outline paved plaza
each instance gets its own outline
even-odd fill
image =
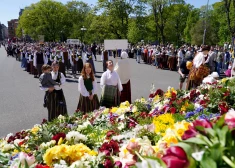
[[[41,123],[42,119],[47,118],[47,109],[43,107],[43,100],[44,92],[39,89],[39,83],[38,79],[33,78],[33,75],[30,75],[26,72],[20,67],[21,63],[17,61],[11,56],[7,57],[4,47],[0,48],[0,120],[0,137],[4,136],[10,132],[14,133],[23,129],[27,129],[38,123]],[[131,68],[131,77],[132,101],[138,98],[144,97],[147,98],[150,92],[151,87],[152,83],[155,85],[156,89],[159,88],[166,90],[168,86],[172,86],[178,89],[179,73],[166,70],[159,70],[152,66],[143,64],[137,64],[134,59],[129,59],[130,64]],[[66,83],[63,88],[67,104],[68,111],[69,115],[72,115],[76,109],[79,97],[78,87],[77,83],[77,79],[71,79],[70,71]],[[99,85],[100,78],[102,74],[102,63],[103,62],[99,61],[95,63],[97,73],[97,80]],[[101,89],[102,88],[98,87],[98,94],[100,98]],[[98,55],[98,60],[101,58]],[[114,62],[118,60],[115,58]]]

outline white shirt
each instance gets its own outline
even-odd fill
[[[61,85],[63,85],[66,81],[66,79],[63,73],[59,72],[56,72],[52,71],[51,73],[53,81],[54,80],[56,80],[58,76],[58,73],[62,74],[61,75],[60,81],[60,85],[61,86],[57,85],[54,86],[55,90],[61,90],[62,89]],[[43,91],[48,91],[49,88],[45,88],[41,87],[39,88]]]
[[[64,58],[63,54],[59,53],[61,54],[57,54],[54,58],[54,61],[58,61],[58,63],[61,58],[63,64],[64,62]]]
[[[117,62],[114,68],[114,71],[118,73],[120,79],[122,84],[126,84],[130,79],[131,78],[130,67],[128,59],[127,60],[125,55],[125,59],[122,59]]]
[[[34,57],[33,66],[35,66],[36,68],[37,64],[37,52],[34,53]],[[46,62],[45,54],[43,54],[44,65]]]
[[[91,96],[90,95],[86,88],[84,84],[84,81],[82,76],[80,76],[78,80],[78,90],[82,95],[82,96],[87,97]],[[92,95],[97,94],[97,84],[96,80],[92,82],[93,86]]]
[[[107,70],[107,71],[103,73],[101,78],[100,83],[101,88],[103,88],[105,85],[118,86],[119,91],[122,91],[123,89],[121,81],[118,74],[116,74],[118,73],[114,71],[112,72],[109,70]]]

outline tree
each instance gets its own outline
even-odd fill
[[[36,39],[40,34],[45,35],[45,40],[48,41],[53,41],[57,40],[66,32],[67,28],[66,20],[67,18],[67,10],[65,6],[62,3],[51,0],[41,0],[41,1],[35,4],[33,4],[25,10],[20,18],[20,24],[25,33]]]

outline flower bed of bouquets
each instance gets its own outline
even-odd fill
[[[9,134],[0,141],[0,167],[23,168],[33,167],[40,168],[103,168],[127,168],[131,167],[152,168],[164,167],[175,168],[200,167],[204,168],[225,167],[235,167],[235,113],[234,109],[235,93],[235,79],[225,79],[212,84],[205,84],[191,91],[177,91],[173,88],[169,87],[165,93],[161,90],[154,91],[154,86],[151,90],[151,93],[148,99],[141,98],[133,103],[123,102],[119,107],[115,107],[111,109],[101,108],[99,110],[83,115],[78,111],[72,116],[60,116],[52,122],[48,122],[45,120],[40,124],[36,125],[31,129],[21,131],[15,134]]]

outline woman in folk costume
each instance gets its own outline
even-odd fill
[[[21,68],[24,68],[26,71],[27,65],[27,52],[26,48],[24,48],[21,53]]]
[[[175,69],[176,65],[176,57],[174,52],[174,48],[173,48],[169,50],[168,53],[168,59],[167,64],[168,68],[172,71]]]
[[[101,56],[101,60],[103,63],[103,71],[104,73],[107,69],[108,53],[108,51],[107,50],[103,50]]]
[[[86,52],[84,56],[85,56],[85,58],[86,62],[90,63],[93,69],[94,74],[96,74],[96,72],[94,63],[93,59],[94,61],[94,55],[93,55],[90,47],[89,47],[87,52]]]
[[[51,65],[53,61],[51,59],[51,55],[50,50],[51,49],[47,48],[45,54],[46,63],[49,65]]]
[[[29,59],[30,53],[28,48],[27,50],[27,57],[26,55],[27,62],[27,66],[26,70],[29,74],[30,72],[30,66]]]
[[[56,53],[56,57],[55,55],[54,61],[59,62],[60,71],[59,69],[59,71],[63,73],[66,78],[65,68],[64,61],[63,51],[62,53],[60,50],[57,50]]]
[[[29,59],[30,69],[30,74],[33,74],[34,69],[33,65],[33,61],[34,55],[32,50],[30,48],[28,54]]]
[[[210,71],[210,70],[206,65],[205,63],[207,59],[209,50],[210,50],[210,47],[206,46],[202,47],[201,51],[198,52],[193,61],[193,65],[191,69],[190,70],[188,79],[186,87],[186,90],[191,90],[189,89],[195,88],[200,85],[205,77],[209,75]]]
[[[77,109],[84,113],[91,112],[99,108],[100,107],[98,98],[97,93],[97,84],[93,71],[92,67],[90,63],[85,63],[78,81],[78,89],[80,93],[79,103],[78,104]]]
[[[80,47],[79,46],[77,53],[78,58],[77,65],[77,69],[78,73],[81,73],[83,68],[83,62],[82,55],[82,51]]]
[[[130,76],[131,78],[130,70],[130,66],[129,62],[127,58],[128,58],[128,54],[124,51],[122,51],[121,56],[122,59],[119,61],[117,63],[114,69],[115,72],[117,72],[120,78],[122,85],[123,89],[121,93],[120,99],[120,103],[121,102],[129,101],[127,102],[131,103],[131,87]]]
[[[102,75],[100,82],[100,85],[102,89],[101,98],[100,103],[101,101],[101,106],[104,106],[108,108],[115,107],[120,105],[120,98],[121,92],[123,89],[121,81],[119,76],[117,72],[114,71],[113,61],[112,60],[108,60],[110,61],[107,61],[107,71],[105,71]]]
[[[72,67],[72,70],[73,78],[76,78],[77,69],[77,65],[78,57],[75,50],[74,49],[70,55],[70,63]]]
[[[48,121],[51,121],[56,118],[60,115],[67,115],[67,110],[66,101],[63,92],[62,87],[66,81],[65,77],[64,77],[63,73],[59,72],[59,66],[58,62],[53,62],[52,65],[52,70],[51,75],[53,80],[60,84],[60,86],[56,86],[51,88],[42,88],[41,86],[41,90],[46,91],[47,96],[46,105],[48,112]],[[62,90],[62,99],[61,98],[58,93],[60,92],[60,95]],[[61,101],[61,99],[62,100],[62,104]]]

